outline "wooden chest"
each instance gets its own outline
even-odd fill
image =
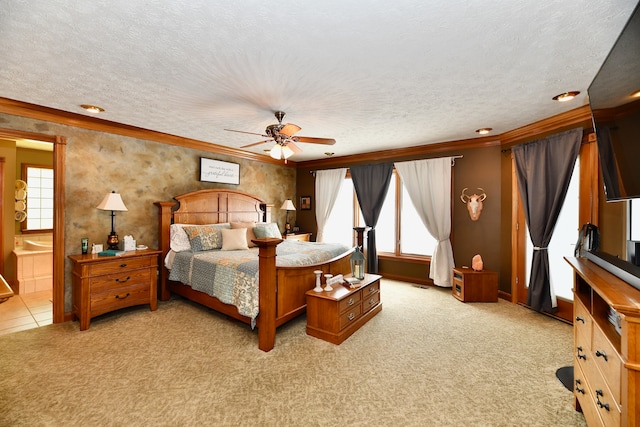
[[[307,334],[335,344],[340,344],[355,332],[382,309],[380,294],[380,280],[381,276],[367,273],[359,288],[351,289],[339,284],[333,285],[333,291],[316,292],[312,290],[306,293],[307,303]]]

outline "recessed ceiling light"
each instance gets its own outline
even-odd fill
[[[577,91],[569,91],[571,92],[566,92],[555,96],[551,99],[561,102],[564,102],[569,101],[575,98],[581,92]]]
[[[93,114],[97,114],[105,111],[104,109],[98,106],[87,104],[85,104],[79,105],[88,112]]]
[[[632,97],[640,97],[640,90],[637,91],[631,94]]]
[[[475,132],[481,135],[485,135],[492,131],[492,128],[481,128],[476,130],[475,131]]]

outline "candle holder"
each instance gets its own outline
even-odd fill
[[[325,279],[325,283],[326,282],[324,290],[327,291],[332,291],[333,289],[331,285],[331,283],[329,280],[334,276],[331,274],[326,274],[324,275]]]
[[[321,286],[321,276],[323,272],[324,271],[318,270],[314,271],[314,273],[316,276],[315,284],[315,288],[313,290],[316,292],[322,292],[323,290],[323,288]]]

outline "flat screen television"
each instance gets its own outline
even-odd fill
[[[640,198],[640,5],[636,7],[626,25],[588,89],[589,99],[597,142],[607,202]]]

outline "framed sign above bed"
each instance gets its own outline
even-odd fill
[[[240,165],[235,163],[227,162],[200,157],[200,181],[205,182],[213,182],[218,183],[233,184],[237,185],[240,184]]]

